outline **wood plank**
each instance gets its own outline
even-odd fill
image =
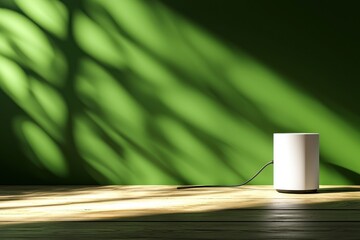
[[[265,216],[269,221],[273,221],[275,217],[281,217],[290,215],[299,216],[291,219],[302,221],[306,217],[311,217],[321,221],[327,219],[334,221],[348,220],[351,215],[351,221],[359,220],[360,200],[360,188],[356,186],[343,186],[322,188],[327,190],[322,193],[314,194],[281,194],[273,190],[271,186],[249,186],[242,188],[192,189],[177,191],[174,186],[46,186],[2,186],[0,190],[0,222],[66,221],[104,220],[164,214],[162,218],[170,214],[185,213],[197,213],[202,222],[201,213],[233,209],[222,216],[226,221],[237,220],[241,221],[246,220],[252,221]],[[337,210],[353,210],[350,215],[345,211],[338,211],[332,216],[331,212]],[[300,210],[297,215],[291,214],[296,209]],[[248,211],[267,209],[267,211]]]
[[[135,215],[139,217],[127,216],[119,212],[97,212],[96,214],[88,216],[83,216],[71,214],[55,218],[56,214],[49,212],[42,212],[31,218],[28,217],[26,212],[10,215],[11,214],[1,215],[0,225],[11,223],[41,222],[58,221],[107,221],[118,222],[135,221],[148,222],[157,221],[170,222],[174,221],[191,222],[199,222],[203,221],[214,222],[240,222],[244,221],[253,222],[260,221],[264,222],[285,221],[315,221],[319,222],[323,221],[327,222],[332,221],[360,221],[360,211],[326,210],[250,210],[238,209],[236,210],[229,210],[210,212],[176,213],[161,214],[157,216],[156,212],[153,212],[154,215],[142,215],[141,211]]]
[[[319,222],[250,222],[200,222],[196,223],[190,222],[171,222],[167,223],[161,222],[103,222],[56,222],[54,223],[48,223],[24,224],[9,226],[0,228],[0,234],[3,239],[23,239],[25,235],[26,238],[47,239],[332,239],[336,238],[341,239],[359,239],[360,229],[360,222]]]
[[[294,238],[309,239],[325,239],[337,237],[344,239],[358,239],[360,226],[360,186],[322,186],[318,194],[284,194],[276,192],[271,186],[247,186],[239,188],[217,188],[177,190],[175,186],[0,186],[0,239],[13,239],[27,237],[48,239],[57,236],[61,239],[67,238],[92,239],[142,239],[147,238],[174,239],[238,239],[242,237],[248,239]]]

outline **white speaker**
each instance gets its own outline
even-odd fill
[[[307,193],[316,192],[319,188],[319,133],[274,133],[273,138],[274,183],[274,187],[278,192],[293,193]]]

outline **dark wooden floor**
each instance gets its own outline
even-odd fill
[[[360,239],[360,186],[322,186],[318,194],[281,194],[273,190],[271,186],[249,186],[238,188],[197,189],[177,190],[175,186],[0,186],[0,239],[22,239],[26,238],[43,239],[180,239],[345,239]]]

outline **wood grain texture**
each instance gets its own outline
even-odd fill
[[[152,238],[163,239],[255,239],[326,239],[337,237],[344,239],[359,239],[360,233],[360,186],[322,186],[318,194],[286,194],[278,193],[269,186],[247,186],[239,188],[213,188],[177,190],[175,186],[0,186],[0,239],[34,238],[41,239],[148,239]]]

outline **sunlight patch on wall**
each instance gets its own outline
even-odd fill
[[[66,122],[68,118],[68,110],[63,98],[57,90],[46,83],[44,83],[35,79],[30,79],[31,88],[35,98],[49,119],[54,122],[54,123],[60,130],[65,128]]]
[[[46,132],[33,122],[26,120],[18,120],[17,125],[19,135],[25,146],[29,148],[29,151],[33,153],[35,157],[30,156],[33,160],[40,164],[48,170],[57,176],[62,177],[66,177],[68,173],[68,167],[65,159],[60,148],[59,148],[57,144]]]
[[[63,55],[60,51],[52,46],[44,32],[28,19],[19,13],[10,10],[0,9],[0,54],[9,58],[26,68],[30,69],[47,81],[52,84],[59,86],[64,82],[64,75],[66,72],[66,66]]]
[[[66,156],[66,161],[82,161],[89,172],[97,182],[107,184],[124,184],[223,183],[234,184],[242,180],[272,158],[272,129],[300,132],[319,132],[321,136],[321,151],[327,161],[359,173],[360,166],[355,157],[360,154],[360,135],[358,130],[351,127],[340,117],[312,97],[290,85],[285,77],[279,75],[249,55],[221,41],[194,24],[163,6],[160,1],[141,1],[135,0],[109,1],[91,0],[82,2],[82,7],[78,9],[64,9],[65,3],[38,0],[31,4],[26,1],[16,1],[26,16],[11,10],[0,9],[0,86],[24,112],[31,120],[22,121],[20,129],[23,138],[45,168],[60,176],[66,176],[67,168],[60,145],[75,140],[76,146],[71,150],[82,157]],[[69,74],[75,77],[67,80],[67,64],[64,59],[69,42],[73,48],[78,50],[71,56],[76,68]],[[333,178],[340,182],[347,181],[342,175],[329,167],[322,170],[325,181]],[[254,183],[270,183],[272,174],[266,170]],[[74,12],[72,29],[67,29],[68,13]],[[69,40],[64,36],[68,32],[73,32],[75,41],[60,42]],[[72,132],[65,136],[64,131],[67,126]],[[55,157],[51,159],[51,152],[55,153]]]
[[[68,15],[66,7],[60,1],[54,0],[49,1],[47,0],[34,0],[30,1],[24,0],[15,0],[16,4],[34,21],[45,29],[54,34],[60,38],[65,38],[67,34],[67,27]]]
[[[285,83],[286,79],[276,74],[240,50],[225,46],[209,34],[173,13],[160,4],[141,1],[108,1],[103,4],[99,1],[92,1],[86,12],[95,20],[106,26],[103,33],[119,48],[115,51],[126,60],[126,65],[134,74],[125,76],[121,81],[135,81],[126,83],[134,88],[144,81],[148,82],[142,86],[147,86],[150,95],[151,90],[157,94],[150,96],[150,101],[161,102],[168,112],[163,114],[172,114],[170,118],[180,126],[186,123],[199,130],[193,137],[198,138],[200,133],[206,133],[214,141],[218,140],[231,146],[230,148],[222,147],[222,152],[229,157],[224,160],[227,164],[245,160],[255,167],[271,158],[271,136],[267,136],[258,120],[269,124],[296,131],[317,131],[324,137],[331,131],[318,123],[322,121],[328,122],[332,129],[337,128],[346,129],[345,125],[336,120],[337,116],[329,112],[314,100]],[[156,142],[155,147],[178,169],[185,169],[185,166],[176,167],[178,163],[184,159],[189,162],[186,172],[191,175],[189,167],[193,162],[189,156],[184,156],[178,153],[188,152],[185,147],[188,143],[178,134],[169,135],[172,131],[161,131],[164,126],[160,119],[164,119],[155,112],[148,124],[169,142],[178,141],[175,148],[170,150]],[[322,140],[324,148],[323,152],[329,157],[330,143]],[[349,168],[353,164],[352,159],[336,163]],[[222,159],[206,149],[207,155],[221,163]],[[207,164],[202,155],[194,154],[201,164]],[[239,164],[237,171],[245,171],[245,164]],[[355,146],[359,139],[356,135],[350,145]],[[97,12],[95,6],[102,6],[101,11]],[[126,131],[126,126],[118,128],[122,132]],[[167,48],[169,41],[173,44],[172,48]],[[137,136],[134,141],[143,142]],[[143,104],[141,97],[136,100]],[[184,125],[182,133],[187,132]],[[214,97],[214,93],[218,95],[219,99]],[[313,119],[314,114],[319,118]],[[145,24],[147,31],[143,31]],[[103,61],[102,56],[98,60]],[[214,179],[213,175],[208,179]]]
[[[321,152],[330,160],[338,165],[358,171],[360,166],[356,164],[354,156],[360,155],[360,148],[358,147],[360,142],[360,135],[358,130],[354,129],[338,116],[312,98],[288,85],[284,79],[264,67],[260,67],[256,62],[252,61],[242,62],[243,69],[233,66],[229,71],[229,78],[241,93],[248,97],[260,107],[269,120],[281,126],[295,131],[312,132],[316,132],[320,133],[321,139]]]
[[[75,20],[74,24],[75,32],[74,30],[75,37],[80,47],[90,55],[111,66],[118,67],[122,67],[125,63],[124,57],[119,48],[115,40],[106,34],[106,32],[99,24],[92,20],[83,13],[77,12],[75,16]]]
[[[21,102],[25,101],[29,96],[29,81],[23,71],[18,65],[11,61],[5,58],[0,57],[0,66],[1,64],[0,73],[0,80],[1,86],[6,93],[10,96],[17,102]]]
[[[75,133],[77,146],[79,149],[81,155],[85,160],[87,164],[100,173],[108,184],[121,184],[127,183],[126,179],[131,175],[131,173],[128,168],[125,160],[120,153],[120,147],[114,148],[102,137],[101,129],[97,128],[95,124],[83,116],[77,116],[75,124]]]
[[[84,99],[84,103],[87,103],[89,108],[93,111],[103,116],[116,129],[120,129],[130,135],[134,134],[140,137],[144,131],[143,129],[145,125],[141,107],[135,100],[133,96],[129,94],[113,76],[99,65],[89,60],[83,60],[80,67],[79,77],[76,83],[76,89],[81,100]]]
[[[0,63],[2,67],[0,70],[0,86],[13,100],[17,104],[21,107],[28,116],[32,117],[35,122],[42,126],[53,137],[58,140],[62,139],[63,126],[65,123],[65,119],[67,115],[67,109],[58,93],[35,79],[29,79],[26,75],[21,67],[14,62],[6,58],[0,57]]]

